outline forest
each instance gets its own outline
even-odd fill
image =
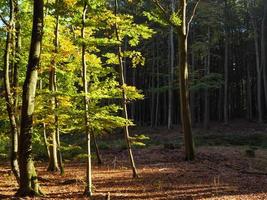
[[[194,200],[198,199],[221,200],[267,200],[267,0],[0,0],[0,199],[79,199],[102,200]]]

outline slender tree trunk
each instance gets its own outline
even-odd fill
[[[247,118],[249,121],[252,120],[252,96],[251,81],[250,68],[248,63],[247,65],[247,85],[246,83],[247,87],[247,106],[246,104],[247,110]]]
[[[152,72],[151,83],[152,81],[151,86],[151,108],[150,119],[151,123],[150,121],[151,128],[154,127],[155,123],[154,124],[155,120],[155,62],[156,58],[155,51],[156,44],[155,46],[155,42],[153,39],[153,48],[152,50],[153,54],[152,63],[153,61],[152,66]]]
[[[160,73],[159,66],[160,68],[159,55],[159,45],[156,45],[157,52],[156,59],[156,75],[157,79],[156,80],[157,84],[156,99],[156,103],[155,116],[155,120],[154,124],[156,128],[157,127],[159,123],[159,109],[160,93],[160,76],[159,71]]]
[[[255,50],[256,67],[256,71],[257,89],[257,111],[258,123],[262,123],[263,122],[262,115],[263,117],[262,110],[262,102],[261,98],[262,94],[262,67],[260,61],[261,59],[259,41],[259,36],[257,24],[255,17],[249,9],[250,20],[253,30],[253,34]],[[247,4],[250,5],[251,1]]]
[[[184,134],[185,152],[186,156],[186,160],[194,160],[195,155],[194,146],[191,123],[190,109],[189,102],[188,76],[188,64],[187,60],[188,54],[188,43],[187,36],[188,38],[187,22],[186,18],[187,2],[186,0],[182,0],[180,3],[181,23],[182,24],[178,27],[179,49],[179,64],[180,68],[179,72],[180,84],[180,105],[181,113],[182,129]]]
[[[51,131],[50,138],[51,142],[49,145],[50,158],[49,163],[47,170],[47,171],[54,172],[59,171],[58,158],[57,149],[58,149],[57,145],[57,141],[56,128],[55,130],[56,124],[54,125]],[[49,88],[53,95],[51,99],[51,109],[54,113],[55,112],[56,107],[55,103],[55,87],[54,83],[55,73],[54,62],[53,60],[52,66],[50,70],[50,79]],[[54,118],[55,118],[55,114],[54,114]]]
[[[93,195],[92,186],[92,173],[91,154],[91,136],[90,132],[89,115],[89,109],[88,104],[89,106],[88,90],[87,71],[87,65],[85,56],[86,54],[86,48],[85,44],[82,44],[82,76],[83,80],[84,98],[84,112],[85,124],[85,128],[87,139],[87,158],[86,177],[86,185],[84,194],[90,197]],[[87,3],[85,1],[84,6],[82,18],[82,26],[81,35],[82,39],[85,39],[85,24],[88,7]]]
[[[222,107],[223,95],[223,88],[222,87],[219,89],[218,100],[217,99],[218,103],[217,106],[218,112],[217,117],[218,115],[218,121],[222,121],[222,109],[223,111]]]
[[[18,1],[15,1],[14,3],[14,7],[15,33],[15,59],[14,68],[13,87],[13,93],[14,105],[15,113],[18,113],[18,91],[19,83],[18,85],[19,68],[21,64],[21,27],[19,19],[19,5]],[[19,131],[19,118],[17,114],[16,117],[16,118],[18,129]]]
[[[60,136],[58,121],[58,119],[56,116],[56,136],[57,148],[58,162],[61,176],[62,175],[64,174],[64,170],[63,159],[61,151]],[[56,103],[57,105],[57,102]]]
[[[48,160],[50,161],[50,157],[49,144],[47,138],[46,126],[45,122],[42,123],[43,133],[43,141],[44,145],[47,155]],[[41,91],[43,88],[42,79],[39,79],[39,90]]]
[[[261,123],[263,122],[262,117],[262,103],[261,99],[262,89],[262,72],[260,64],[260,54],[258,38],[258,34],[256,24],[257,23],[252,20],[253,22],[252,21],[254,32],[254,38],[255,50],[256,62],[257,80],[257,108],[258,118],[258,122]]]
[[[94,132],[92,130],[92,138],[94,145],[97,158],[98,161],[98,165],[102,165],[103,164],[100,152],[98,146]]]
[[[173,121],[172,116],[173,118],[173,89],[174,71],[174,33],[173,26],[171,26],[170,30],[169,43],[170,47],[169,48],[170,59],[169,78],[168,99],[168,129],[171,129],[172,127]],[[171,3],[171,9],[174,14],[175,9],[174,0],[172,0]]]
[[[51,136],[52,138],[51,137],[52,144],[49,144],[49,151],[50,157],[49,164],[47,170],[47,171],[54,172],[58,171],[59,169],[58,163],[57,150],[57,139],[55,130],[52,130]]]
[[[229,46],[228,42],[228,38],[227,36],[225,43],[225,49],[224,66],[224,123],[227,124],[228,124],[229,109],[228,108],[229,104],[228,106],[228,50]]]
[[[190,102],[191,116],[192,126],[194,127],[196,120],[195,104],[196,96],[196,92],[192,90],[190,92]],[[195,74],[194,76],[195,70],[195,54],[193,50],[192,51],[191,59],[192,65],[192,69],[191,67],[192,73],[192,77],[193,81],[195,78]],[[194,38],[194,32],[193,34],[193,40]]]
[[[50,74],[50,90],[53,94],[54,93],[52,98],[51,101],[52,109],[54,112],[54,124],[52,136],[52,146],[54,154],[53,156],[50,156],[50,161],[51,165],[49,165],[48,171],[56,171],[60,170],[60,174],[64,174],[64,170],[63,163],[62,155],[60,149],[60,140],[59,121],[57,112],[58,108],[58,101],[57,97],[55,93],[57,92],[57,70],[56,72],[57,64],[54,58],[52,62]],[[54,38],[55,36],[54,45],[54,52],[55,56],[58,52],[59,44],[59,22],[60,18],[58,8],[59,10],[59,4],[58,0],[56,0],[56,24],[54,32]]]
[[[17,194],[19,196],[25,196],[38,195],[42,194],[38,183],[37,174],[34,165],[32,157],[32,146],[33,124],[34,102],[36,92],[36,88],[38,76],[38,67],[40,59],[41,49],[42,36],[43,32],[43,0],[34,0],[34,5],[33,24],[31,44],[28,63],[26,77],[23,87],[22,105],[21,122],[21,129],[19,137],[19,159],[20,179],[20,183],[19,188]]]
[[[132,102],[131,109],[131,119],[135,121],[135,102]],[[136,70],[134,67],[132,70],[132,77],[133,75],[132,80],[132,85],[135,86],[136,86]]]
[[[262,20],[261,29],[261,63],[263,71],[263,79],[264,85],[265,103],[266,108],[267,106],[267,65],[266,61],[267,53],[266,49],[267,47],[267,42],[266,38],[267,32],[267,1],[265,0],[263,0],[264,4],[264,15]]]
[[[124,67],[122,57],[122,52],[121,45],[118,45],[118,50],[119,68],[120,80],[120,84],[122,91],[122,101],[123,113],[123,117],[127,120],[128,120],[127,103],[127,98],[124,87],[126,83],[125,82],[124,71]],[[128,153],[133,174],[133,178],[137,178],[138,176],[138,175],[134,159],[132,151],[130,137],[128,125],[125,125],[124,127],[124,131],[125,139],[127,147]],[[117,22],[115,25],[115,32],[117,40],[117,41],[121,42],[121,39],[119,34]],[[117,16],[118,3],[117,0],[115,0],[115,15]]]
[[[61,175],[62,174],[64,174],[64,169],[62,156],[60,146],[60,136],[59,121],[59,117],[57,113],[58,108],[59,110],[59,105],[57,96],[55,96],[54,99],[56,112],[54,114],[55,127],[56,137],[57,149],[58,163]],[[59,0],[56,0],[56,21],[55,32],[54,30],[55,37],[54,50],[55,54],[57,54],[59,49],[59,30],[60,22],[59,9],[60,3],[59,5]],[[54,60],[54,64],[53,83],[53,88],[54,92],[58,93],[57,80],[57,64]]]
[[[205,88],[205,103],[204,120],[204,128],[207,129],[209,128],[210,116],[210,111],[209,104],[210,106],[209,97],[209,88]],[[208,54],[206,58],[206,75],[209,75],[210,73],[210,61],[211,57],[210,52],[210,44],[207,44],[209,45],[208,50]],[[208,27],[208,42],[210,43],[210,30]]]
[[[9,2],[10,12],[9,29],[7,33],[6,40],[6,44],[4,58],[4,81],[5,95],[7,110],[9,118],[10,123],[11,145],[10,157],[11,163],[11,169],[18,183],[19,183],[19,178],[18,153],[18,127],[15,113],[16,111],[16,107],[15,102],[14,95],[12,95],[12,91],[9,72],[10,70],[10,57],[12,41],[12,37],[13,39],[15,38],[11,35],[14,34],[14,26],[15,26],[14,22],[15,8],[14,2],[15,1],[11,0]]]
[[[46,129],[46,125],[47,124],[43,123],[43,140],[46,151],[47,152],[48,160],[50,160],[50,154],[49,147],[47,139]]]
[[[227,124],[228,124],[229,117],[228,92],[228,72],[229,54],[229,39],[228,26],[227,22],[228,23],[228,4],[227,0],[225,0],[225,45],[224,54],[225,52],[224,59],[224,110],[224,123]]]

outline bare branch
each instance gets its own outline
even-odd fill
[[[8,26],[9,26],[9,23],[5,20],[4,16],[0,13],[0,18],[5,25]]]
[[[158,1],[159,0],[152,0],[152,2],[156,4],[156,5],[162,12],[165,16],[167,16],[167,12],[166,11],[163,7]]]
[[[199,3],[201,0],[197,0],[197,2],[196,2],[194,7],[193,10],[192,14],[188,22],[187,27],[187,36],[189,34],[190,26],[195,15],[196,11],[197,8]]]

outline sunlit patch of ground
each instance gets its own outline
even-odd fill
[[[267,158],[267,151],[263,150],[257,150],[254,158],[247,157],[242,148],[236,147],[203,147],[199,148],[196,160],[192,162],[185,162],[183,159],[183,150],[171,150],[158,147],[145,149],[134,150],[139,170],[140,178],[136,179],[131,179],[131,171],[127,163],[127,155],[125,151],[102,151],[105,163],[102,167],[95,166],[93,170],[93,178],[95,197],[94,199],[105,199],[105,195],[110,192],[111,199],[118,200],[122,199],[133,200],[159,200],[168,199],[172,200],[187,199],[208,199],[212,200],[219,199],[235,200],[237,199],[244,200],[267,199]],[[45,163],[37,163],[38,174],[40,178],[39,180],[43,190],[46,194],[45,199],[87,199],[83,195],[85,171],[85,163],[68,162],[65,167],[65,175],[61,176],[57,173],[53,174],[46,172]],[[0,165],[0,199],[12,199],[17,187],[15,180],[11,174],[7,164]],[[43,197],[35,199],[44,199]]]

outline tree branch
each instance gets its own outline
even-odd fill
[[[4,16],[0,13],[0,18],[5,25],[8,26],[9,26],[9,23],[5,20]]]
[[[162,13],[166,21],[172,26],[176,27],[176,25],[171,21],[169,16],[167,12],[159,2],[158,0],[151,0],[159,9]]]
[[[193,10],[192,14],[187,24],[187,36],[189,34],[190,26],[195,15],[197,7],[198,7],[199,3],[201,0],[197,0],[197,2],[196,2],[194,7]]]

